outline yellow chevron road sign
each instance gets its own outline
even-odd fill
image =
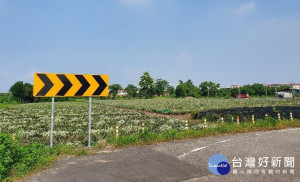
[[[44,73],[35,73],[34,75],[33,96],[38,97],[91,97],[104,96],[108,96],[108,83],[109,79],[108,75],[102,75],[80,74],[66,74]]]

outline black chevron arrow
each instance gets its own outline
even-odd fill
[[[64,85],[61,89],[57,94],[57,96],[64,96],[73,85],[72,84],[67,77],[63,74],[59,74],[57,75],[58,77]]]
[[[54,85],[46,75],[47,74],[37,74],[42,81],[45,85],[44,86],[37,94],[37,96],[45,96],[48,92],[53,86]]]
[[[83,75],[75,75],[76,77],[82,85],[80,89],[79,89],[75,95],[76,96],[82,96],[90,86],[89,82],[85,79]]]
[[[99,85],[99,86],[93,94],[93,95],[97,96],[95,95],[99,96],[107,86],[107,85],[104,81],[100,75],[93,75],[94,79],[96,80]]]

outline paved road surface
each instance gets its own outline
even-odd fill
[[[38,182],[48,181],[58,182],[63,181],[67,182],[96,181],[104,182],[111,181],[184,181],[192,182],[197,181],[287,181],[300,181],[300,128],[282,130],[250,133],[245,134],[229,135],[163,143],[149,146],[133,147],[125,149],[120,149],[101,151],[96,155],[81,157],[68,157],[57,162],[50,168],[39,173],[27,179],[27,181]],[[215,153],[220,153],[226,156],[231,167],[230,173],[224,176],[211,174],[207,167],[208,159]],[[250,175],[250,168],[245,166],[245,157],[255,157],[256,161],[256,166],[252,170]],[[294,168],[284,168],[284,157],[294,157]],[[259,157],[268,157],[268,167],[258,167]],[[279,157],[281,167],[271,167],[271,157]],[[242,159],[242,168],[233,168],[233,161],[234,157]],[[233,169],[236,169],[237,174],[233,174]],[[281,174],[286,171],[288,174]],[[264,169],[266,174],[262,174]],[[273,169],[273,174],[270,173]],[[294,171],[294,174],[290,174]]]

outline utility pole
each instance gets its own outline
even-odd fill
[[[10,103],[11,90],[10,92],[9,90],[8,95],[8,102]]]
[[[211,87],[207,86],[208,90],[208,93],[207,98],[209,98],[209,92],[210,88]]]

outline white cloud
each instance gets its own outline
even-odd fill
[[[120,0],[121,2],[122,3],[128,6],[133,7],[145,7],[151,5],[152,1],[153,0]]]
[[[247,14],[255,10],[257,6],[255,2],[248,2],[250,3],[242,4],[238,7],[236,9],[232,10],[233,13],[237,15],[242,15]]]
[[[3,76],[7,77],[10,76],[10,73],[9,73],[5,71],[0,70],[0,75]],[[1,0],[0,1],[1,3]]]
[[[178,58],[180,64],[181,63],[186,63],[190,62],[192,57],[191,56],[191,55],[185,52],[181,52]]]

